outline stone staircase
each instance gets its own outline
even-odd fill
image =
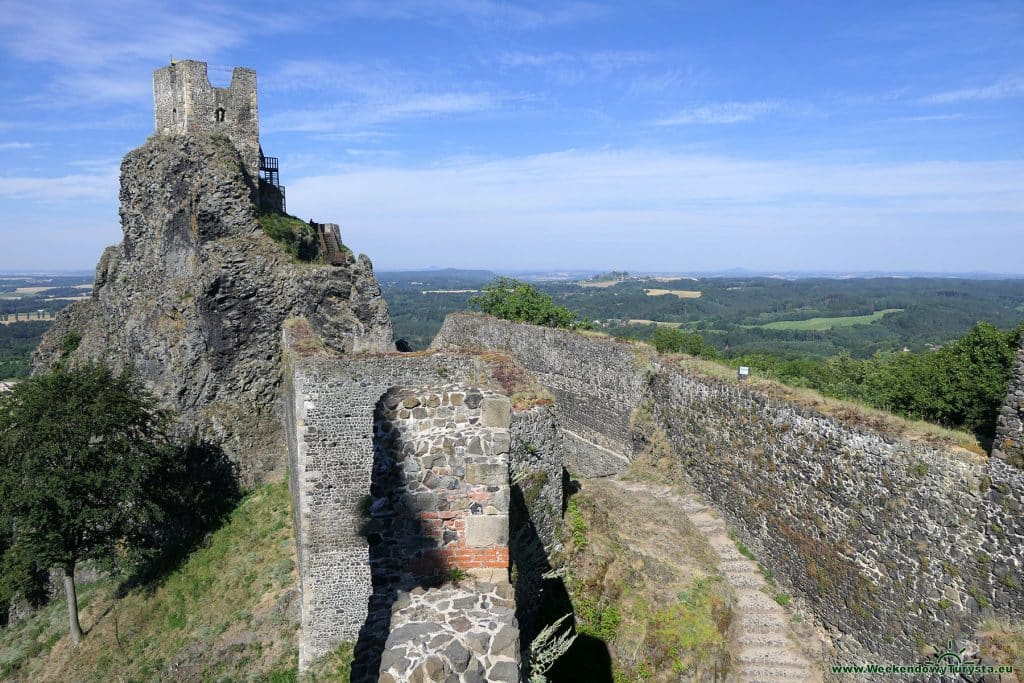
[[[669,487],[645,482],[619,480],[618,485],[639,495],[651,496],[685,515],[705,537],[720,559],[719,569],[735,593],[736,601],[734,621],[733,668],[727,680],[739,683],[822,682],[822,674],[791,638],[790,613],[771,597],[776,591],[767,582],[755,562],[740,553],[734,541],[729,537],[726,524],[719,514],[696,494],[680,495]]]

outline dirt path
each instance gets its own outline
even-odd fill
[[[608,479],[608,483],[640,496],[649,496],[662,502],[664,524],[671,524],[673,518],[685,517],[700,531],[718,556],[718,568],[731,586],[736,596],[733,661],[734,667],[729,679],[738,683],[813,682],[822,682],[822,674],[794,642],[789,613],[773,597],[778,590],[768,584],[755,562],[745,557],[730,538],[724,520],[696,494],[681,495],[669,487],[645,482]]]

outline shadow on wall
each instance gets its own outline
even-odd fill
[[[562,578],[548,573],[553,569],[544,546],[530,517],[522,489],[515,483],[511,489],[510,512],[510,557],[515,575],[516,615],[519,624],[523,647],[524,678],[528,677],[529,645],[540,630],[566,615],[574,612],[570,594]],[[613,683],[613,677],[611,657],[606,643],[602,639],[579,633],[572,646],[546,675],[550,683],[574,683],[580,681],[599,683]],[[563,515],[570,495],[579,490],[579,484],[571,479],[563,468]],[[565,624],[565,628],[576,629],[575,617]]]
[[[382,396],[375,406],[373,430],[373,459],[370,492],[362,501],[363,524],[360,531],[369,545],[372,591],[368,602],[367,617],[360,631],[355,647],[351,679],[352,683],[377,682],[385,642],[390,631],[392,607],[399,591],[408,591],[418,586],[431,587],[439,585],[444,579],[441,575],[426,576],[409,571],[411,564],[426,551],[436,547],[434,539],[430,538],[414,513],[415,504],[411,496],[404,495],[404,482],[396,453],[403,445],[397,432],[386,429],[386,408],[384,403],[390,392]]]

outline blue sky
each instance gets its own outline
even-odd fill
[[[225,85],[235,64],[258,70],[262,148],[279,158],[292,214],[341,224],[344,241],[371,256],[378,270],[436,265],[501,269],[575,268],[690,271],[742,268],[773,270],[1024,272],[1024,3],[676,2],[500,2],[493,0],[359,0],[322,3],[65,2],[5,0],[0,18],[0,177],[0,269],[92,268],[104,246],[121,240],[117,209],[118,160],[153,131],[151,74],[173,57],[207,60],[215,85]]]

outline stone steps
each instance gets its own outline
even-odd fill
[[[772,596],[773,589],[767,584],[757,564],[739,552],[737,545],[729,536],[727,526],[714,508],[704,503],[696,494],[680,495],[665,487],[639,482],[620,482],[627,490],[663,501],[682,512],[706,539],[719,558],[718,569],[732,588],[736,598],[734,613],[734,669],[728,680],[743,683],[775,683],[783,681],[817,683],[822,680],[822,675],[789,637],[789,614]]]

